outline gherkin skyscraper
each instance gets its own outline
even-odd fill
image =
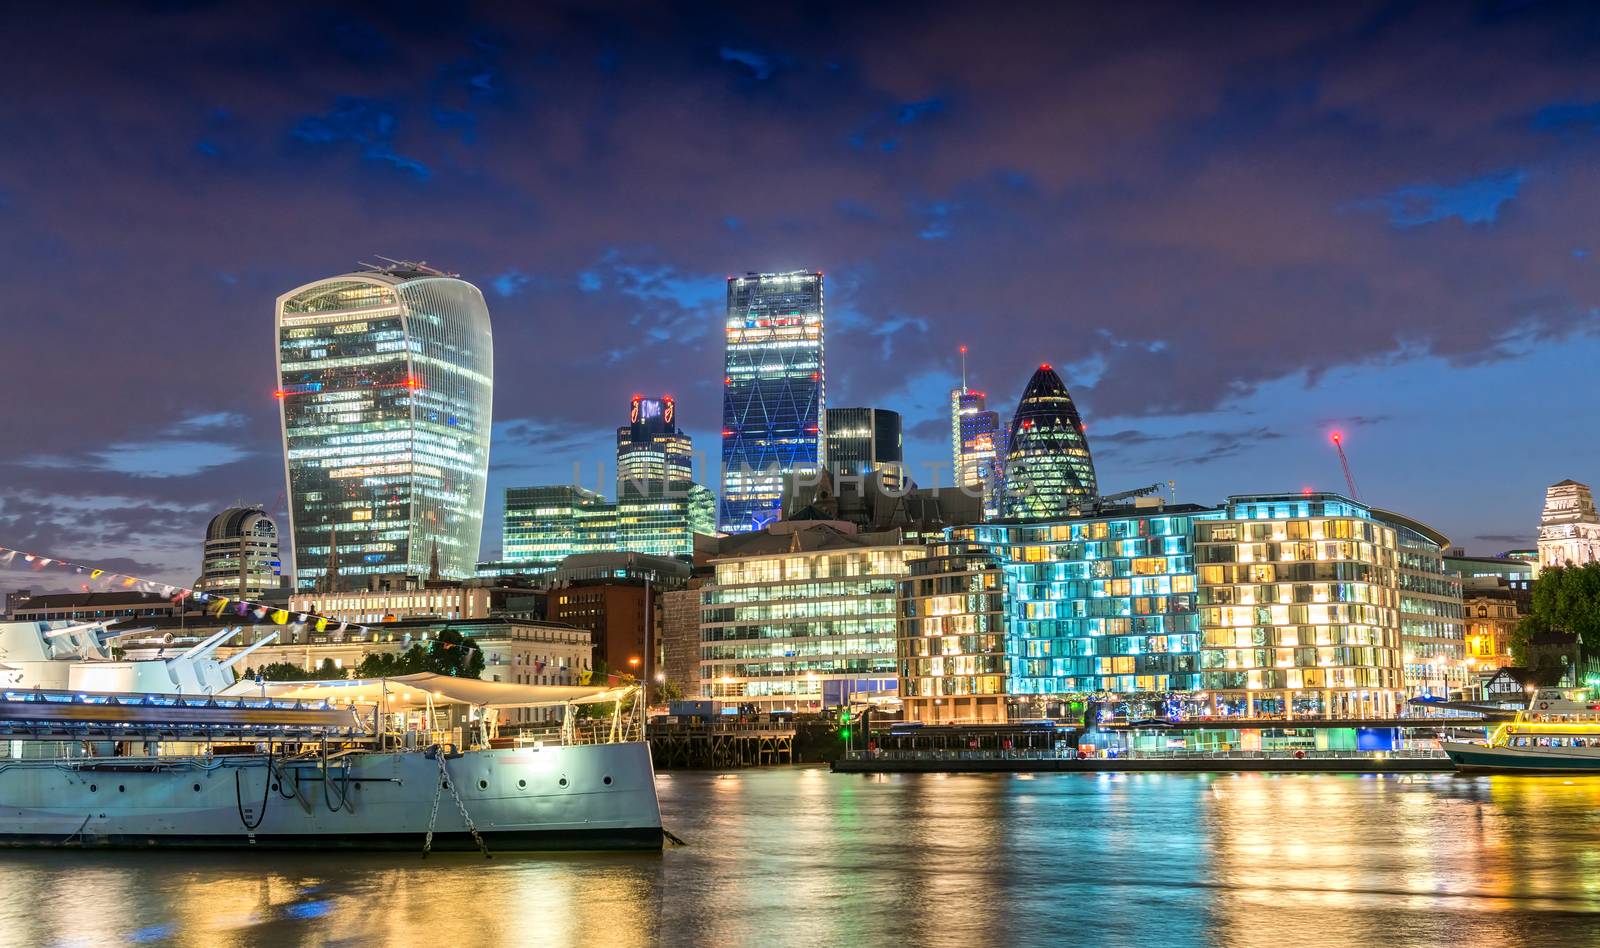
[[[1096,476],[1080,416],[1066,386],[1049,364],[1042,364],[1032,376],[1020,400],[1009,430],[1009,448],[1005,456],[1003,516],[1010,518],[1055,519],[1067,516],[1072,508],[1088,505],[1097,495]]]

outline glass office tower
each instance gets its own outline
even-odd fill
[[[828,408],[826,412],[826,454],[830,470],[836,474],[863,477],[877,471],[884,472],[884,485],[892,490],[900,488],[906,480],[903,452],[902,420],[900,414],[891,410],[868,408]]]
[[[426,574],[436,548],[441,575],[452,579],[473,576],[481,535],[491,428],[493,353],[489,315],[481,292],[470,283],[421,265],[399,264],[311,282],[279,297],[276,308],[278,389],[297,590],[311,590],[328,571],[330,536],[338,535],[337,574],[343,583],[364,585],[366,574]]]
[[[825,463],[825,418],[823,273],[795,270],[787,273],[751,273],[727,280],[726,346],[720,529],[730,534],[757,530],[780,515],[784,474],[816,469]]]
[[[1041,520],[1067,517],[1074,508],[1085,506],[1097,497],[1096,477],[1080,415],[1064,383],[1048,364],[1043,364],[1032,376],[1022,396],[1010,427],[1004,471],[1003,514],[1008,518]]]
[[[607,502],[604,496],[575,485],[549,485],[506,489],[504,493],[503,524],[503,560],[511,564],[525,564],[530,571],[554,568],[570,554],[616,551],[618,513],[616,504]]]
[[[1000,516],[1000,459],[1003,455],[1002,444],[1004,438],[998,413],[986,408],[986,393],[964,387],[951,390],[952,469],[954,485],[970,492],[982,492],[985,518]]]
[[[678,427],[675,402],[671,397],[648,398],[635,394],[631,400],[629,424],[617,428],[617,497],[622,498],[632,491],[648,492],[649,485],[693,482],[692,438]]]

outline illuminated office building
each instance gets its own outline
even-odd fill
[[[503,559],[506,565],[523,564],[530,570],[552,569],[568,556],[580,553],[616,551],[618,508],[600,495],[573,484],[505,489],[502,527]]]
[[[953,531],[952,538],[971,536],[996,554],[1006,578],[1010,643],[1009,691],[1018,696],[1040,701],[1053,696],[1104,693],[1131,695],[1199,690],[1201,638],[1196,603],[1194,532],[1197,519],[1219,515],[1215,509],[1190,505],[1167,507],[1157,504],[1118,508],[1103,515],[1027,524],[987,524]]]
[[[836,476],[864,477],[875,472],[883,472],[883,485],[891,490],[900,488],[907,481],[903,453],[902,421],[899,412],[872,408],[829,408],[826,412],[826,454],[830,471]]]
[[[212,518],[207,528],[201,574],[193,587],[198,591],[230,597],[257,600],[280,590],[283,584],[277,525],[262,509],[254,507],[233,507]]]
[[[1194,526],[1202,641],[1202,684],[1213,706],[1231,713],[1381,718],[1396,715],[1404,700],[1399,539],[1395,528],[1364,505],[1333,493],[1230,496],[1218,519],[1197,519]]]
[[[784,474],[815,469],[825,463],[825,399],[823,276],[820,272],[795,271],[786,273],[752,273],[728,279],[720,530],[731,534],[758,530],[779,516]]]
[[[1047,363],[1034,373],[1024,391],[1010,426],[1004,465],[1003,515],[1008,518],[1036,520],[1061,519],[1096,498],[1097,489],[1095,473],[1080,415],[1064,383]]]
[[[694,534],[714,535],[716,531],[716,501],[712,492],[702,485],[679,481],[671,490],[651,492],[630,492],[616,502],[616,540],[611,549],[667,557],[692,558],[694,550]]]
[[[1004,574],[992,552],[968,540],[955,539],[930,547],[927,557],[910,563],[910,574],[900,582],[900,608],[897,642],[899,690],[906,720],[933,723],[965,722],[994,723],[1007,721],[1007,672]]]
[[[1004,440],[998,413],[987,409],[986,393],[963,387],[951,390],[951,428],[953,484],[969,492],[981,492],[985,517],[994,518],[1000,515],[999,491],[1002,487],[999,462],[1002,456],[1001,444]]]
[[[1397,578],[1400,591],[1400,616],[1404,683],[1408,694],[1424,694],[1442,697],[1461,696],[1469,685],[1463,604],[1463,584],[1460,576],[1446,565],[1445,554],[1449,547],[1448,539],[1425,524],[1392,512],[1373,509],[1373,515],[1395,529],[1397,548]]]
[[[277,372],[296,590],[314,589],[335,558],[339,580],[361,585],[368,574],[428,572],[435,550],[444,578],[472,576],[481,536],[491,427],[493,355],[489,315],[481,292],[471,284],[421,265],[398,264],[307,283],[278,298],[276,308]],[[330,557],[330,537],[337,535],[337,557]]]
[[[693,481],[692,439],[677,427],[676,407],[672,398],[649,399],[635,394],[630,405],[630,424],[618,428],[616,534],[610,549],[670,557],[692,558],[694,534],[714,535],[716,531],[716,502],[713,492]]]
[[[700,683],[703,696],[767,710],[836,708],[856,696],[891,695],[896,691],[897,591],[911,564],[926,555],[926,547],[903,544],[900,533],[858,534],[844,525],[818,521],[779,521],[762,531],[726,537],[711,562],[715,574],[702,588]]]
[[[630,422],[617,430],[617,497],[622,498],[632,491],[649,492],[654,485],[693,481],[693,449],[691,436],[678,428],[675,402],[671,397],[651,398],[634,395],[630,404]]]

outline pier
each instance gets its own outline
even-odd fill
[[[711,720],[649,725],[647,735],[655,766],[661,769],[726,769],[794,763],[797,728],[792,723],[767,721],[757,722]]]

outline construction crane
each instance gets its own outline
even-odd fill
[[[1343,474],[1352,500],[1360,501],[1360,497],[1352,474],[1350,465],[1343,447],[1343,432],[1335,430],[1331,435],[1331,440],[1337,451],[1342,466]]]

